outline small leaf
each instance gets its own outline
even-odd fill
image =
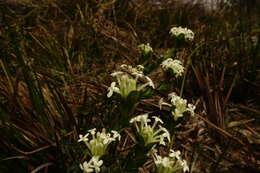
[[[151,97],[154,93],[154,89],[153,91],[151,88],[147,88],[142,92],[141,92],[140,96],[142,99],[146,99]]]
[[[158,87],[157,89],[160,91],[165,91],[171,88],[170,84],[167,82],[162,82]]]

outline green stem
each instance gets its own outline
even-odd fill
[[[181,86],[180,95],[180,97],[182,97],[185,83],[187,74],[190,66],[192,64],[192,60],[191,57],[196,53],[198,49],[204,45],[206,43],[202,43],[194,49],[190,55],[189,55],[187,64],[185,68],[185,71]]]

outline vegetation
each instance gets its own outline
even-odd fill
[[[182,3],[162,1],[159,5],[143,0],[134,1],[116,0],[103,1],[89,0],[67,1],[55,0],[15,3],[11,1],[0,2],[0,133],[1,137],[0,172],[82,172],[84,160],[102,166],[100,172],[163,172],[161,159],[168,158],[167,163],[177,163],[171,170],[197,172],[258,172],[260,168],[259,157],[260,131],[260,39],[259,2],[254,0],[247,1],[231,0],[226,3],[220,3],[218,10],[210,11],[199,4]],[[194,38],[186,40],[184,35],[177,36],[169,33],[173,27],[188,27],[195,34]],[[90,142],[108,140],[101,153]],[[183,73],[181,66],[176,73],[173,68],[167,69],[167,64],[174,62],[184,66]],[[116,71],[124,72],[124,77],[116,75],[109,75]],[[194,116],[192,110],[192,104],[196,106]],[[84,135],[89,132],[90,139]],[[169,58],[175,59],[170,61],[164,62]],[[137,73],[131,74],[133,68]],[[144,49],[147,45],[152,49]],[[144,120],[150,123],[144,125]],[[123,79],[127,84],[123,86]],[[106,135],[110,138],[101,138]],[[148,130],[150,135],[146,136]]]

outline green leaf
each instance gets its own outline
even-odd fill
[[[128,103],[132,104],[131,105],[136,103],[139,102],[140,98],[140,92],[138,91],[131,91],[128,95],[126,99]]]
[[[170,82],[169,84],[167,81],[162,81],[164,82],[160,83],[157,89],[160,91],[165,91],[171,88]]]
[[[173,48],[169,50],[164,54],[163,59],[164,60],[168,59],[169,58],[175,57],[176,53],[176,49],[174,48]]]
[[[150,88],[145,88],[140,94],[140,98],[145,99],[149,98],[154,94],[154,90]]]

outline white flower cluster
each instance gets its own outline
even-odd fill
[[[122,71],[120,71],[114,72],[110,75],[117,78],[117,82],[112,82],[108,90],[107,96],[108,98],[112,96],[114,92],[119,94],[124,98],[126,98],[129,94],[130,92],[135,91],[140,91],[146,87],[149,86],[153,88],[155,88],[153,81],[147,76],[144,75],[143,72],[144,67],[140,65],[139,65],[136,67],[131,67],[133,66],[123,64],[122,66],[121,64]],[[145,83],[140,84],[139,79],[140,78],[141,78],[145,80],[147,82]]]
[[[141,51],[143,51],[144,55],[148,55],[148,54],[153,52],[153,50],[149,43],[145,44],[141,44],[137,47],[140,48]]]
[[[184,68],[181,61],[177,60],[173,60],[172,58],[169,58],[165,60],[161,63],[161,67],[162,65],[163,69],[167,70],[168,69],[172,69],[172,70],[176,77],[181,76],[182,76],[182,75],[184,72]]]
[[[88,148],[90,152],[91,156],[95,156],[100,157],[104,155],[108,146],[111,142],[116,141],[116,139],[120,140],[120,135],[117,131],[113,131],[112,129],[111,133],[105,131],[107,130],[103,128],[102,131],[103,132],[96,132],[96,128],[93,129],[89,130],[89,134],[88,132],[84,137],[83,135],[79,135],[80,140],[79,138],[78,142],[84,142]],[[91,133],[91,139],[88,138]]]
[[[95,171],[96,172],[100,172],[100,167],[102,166],[103,162],[102,160],[99,160],[99,157],[92,157],[90,161],[88,162],[86,161],[82,164],[80,164],[80,169],[83,170],[84,173],[90,173]]]
[[[170,33],[172,36],[176,36],[177,37],[181,35],[183,35],[185,40],[187,40],[192,41],[194,38],[194,34],[192,30],[186,28],[178,27],[173,27],[172,29],[171,27]]]
[[[160,98],[159,105],[161,110],[162,105],[164,105],[168,106],[172,108],[172,110],[171,112],[174,117],[174,120],[176,120],[181,117],[182,117],[184,112],[190,112],[190,113],[193,117],[194,113],[194,111],[196,108],[194,105],[190,104],[187,105],[187,100],[182,98],[175,93],[173,92],[174,93],[170,93],[168,96],[171,101],[171,104],[168,103],[163,101],[163,97],[161,100]]]
[[[107,132],[106,133],[106,129],[102,129],[102,132],[96,132],[96,128],[89,130],[87,134],[83,136],[84,135],[79,135],[79,139],[78,142],[83,142],[85,143],[87,147],[89,152],[88,154],[93,157],[91,159],[88,163],[86,160],[83,164],[80,164],[80,168],[85,172],[91,172],[95,171],[96,172],[100,172],[100,168],[103,163],[103,161],[99,159],[105,154],[109,144],[117,139],[120,140],[121,136],[120,135],[117,131],[111,131],[111,133]],[[91,139],[89,139],[89,138],[91,134]]]
[[[171,149],[169,154],[168,157],[163,157],[159,155],[155,152],[154,154],[153,152],[153,157],[156,167],[158,173],[173,173],[177,172],[181,170],[183,170],[183,172],[189,171],[189,168],[187,164],[186,160],[181,159],[180,154],[181,154],[180,151],[175,151]]]
[[[165,128],[158,124],[158,123],[163,124],[163,121],[159,118],[155,116],[153,116],[151,117],[155,120],[154,121],[152,125],[147,124],[151,122],[151,119],[148,118],[148,114],[144,114],[133,118],[130,121],[130,123],[134,123],[138,133],[143,139],[145,143],[145,146],[152,144],[158,143],[162,145],[166,145],[165,140],[168,139],[166,140],[170,141],[170,135],[166,128]]]

